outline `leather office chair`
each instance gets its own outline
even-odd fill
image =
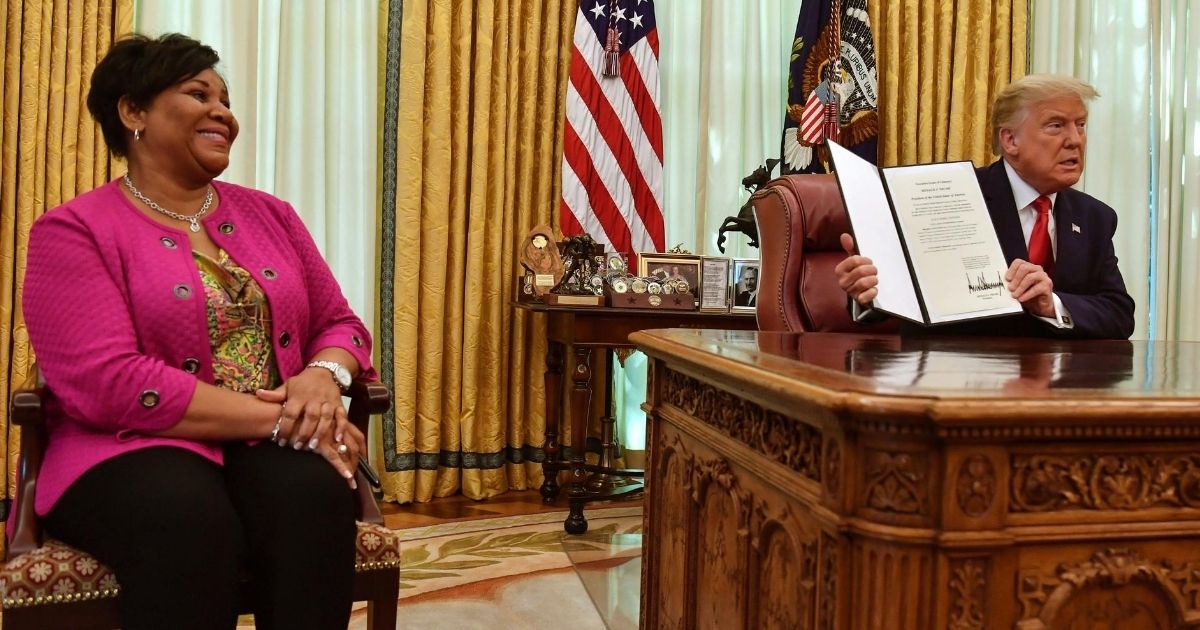
[[[751,197],[757,222],[761,253],[757,306],[758,329],[765,331],[796,332],[862,332],[885,333],[898,331],[898,322],[890,320],[871,325],[858,325],[851,320],[847,307],[847,297],[837,284],[834,268],[845,256],[839,241],[840,234],[849,232],[849,224],[835,175],[788,175],[773,180]]]
[[[44,384],[16,391],[11,402],[11,422],[21,428],[20,457],[17,474],[18,499],[9,518],[15,519],[12,538],[8,541],[6,563],[0,571],[0,595],[2,603],[2,625],[5,630],[109,630],[119,627],[118,602],[120,587],[113,573],[91,556],[44,535],[34,511],[35,489],[46,441],[43,404]],[[359,513],[356,546],[354,601],[368,601],[368,627],[372,630],[395,630],[400,568],[400,543],[398,534],[385,526],[369,484],[360,470],[357,474]],[[356,380],[351,387],[349,417],[365,435],[370,415],[383,413],[390,405],[390,394],[384,385]],[[248,580],[243,583],[240,610],[249,613],[253,584]]]

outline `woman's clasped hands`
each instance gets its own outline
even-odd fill
[[[356,488],[355,471],[360,453],[366,452],[365,438],[359,429],[350,422],[339,389],[326,370],[309,368],[302,371],[273,390],[258,389],[255,394],[260,400],[282,404],[281,416],[272,435],[279,446],[311,450],[326,459],[348,483],[351,488]]]

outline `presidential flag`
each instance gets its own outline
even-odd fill
[[[652,0],[582,0],[578,10],[566,103],[560,215],[562,232],[568,236],[586,233],[609,250],[630,253],[663,251],[665,242],[663,203],[663,146],[658,73],[659,48]]]
[[[833,139],[874,164],[877,160],[878,100],[876,65],[866,0],[804,0],[799,15],[790,63],[789,82],[789,97],[782,143],[782,173],[820,173],[830,171],[828,154],[823,144],[826,139]]]

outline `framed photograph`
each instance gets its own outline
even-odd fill
[[[703,257],[702,263],[701,285],[700,292],[700,311],[711,313],[728,313],[730,306],[730,277],[731,259],[723,257]]]
[[[701,257],[692,255],[643,253],[638,256],[638,275],[647,278],[654,278],[661,283],[681,279],[686,281],[690,293],[694,298],[698,295],[701,277]]]
[[[733,271],[732,275],[733,281],[732,291],[733,295],[732,312],[752,312],[756,310],[760,260],[756,259],[733,259]]]

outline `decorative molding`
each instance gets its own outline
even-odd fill
[[[1135,550],[1120,548],[1109,548],[1097,552],[1086,562],[1059,565],[1054,575],[1043,575],[1039,568],[1021,569],[1018,578],[1018,598],[1022,607],[1021,619],[1016,625],[1017,630],[1045,630],[1059,626],[1059,613],[1075,593],[1089,586],[1116,588],[1109,598],[1118,596],[1122,586],[1135,582],[1155,585],[1172,607],[1174,616],[1190,627],[1200,621],[1200,562],[1175,563],[1169,560],[1150,561]]]
[[[956,559],[951,562],[949,587],[953,598],[950,611],[948,630],[982,630],[986,619],[984,598],[986,591],[986,561],[981,559]]]
[[[974,454],[964,460],[960,466],[956,486],[956,497],[959,508],[966,515],[972,517],[979,517],[986,513],[990,507],[995,496],[997,483],[995,469],[990,459],[980,454]]]
[[[1200,439],[1200,425],[1131,423],[1118,425],[1040,426],[1029,426],[1018,422],[1010,425],[955,427],[939,427],[936,433],[937,438],[949,440],[1012,440],[1052,439],[1059,440],[1092,439],[1127,439],[1133,436],[1143,439]]]
[[[825,441],[825,473],[824,478],[826,488],[830,496],[836,497],[839,493],[840,489],[841,461],[841,446],[838,440],[830,438]]]
[[[817,627],[821,630],[835,630],[837,626],[837,589],[838,543],[837,538],[823,531],[820,537],[820,555],[822,578],[818,606],[818,622]]]
[[[790,504],[773,504],[757,496],[754,501],[751,546],[757,555],[757,575],[760,594],[757,627],[785,628],[804,628],[800,619],[795,617],[798,613],[810,619],[816,599],[817,571],[819,536],[804,530],[805,521],[796,517]],[[775,563],[799,558],[798,575],[790,575],[787,571],[773,572],[768,569],[782,567]],[[785,537],[795,550],[785,554],[769,541]],[[781,594],[787,600],[796,595],[796,601],[781,601]]]
[[[747,536],[749,532],[750,500],[748,493],[741,487],[735,474],[725,459],[708,459],[688,456],[691,469],[691,495],[694,503],[701,506],[704,498],[702,494],[707,486],[714,483],[730,494],[738,514],[738,535]]]
[[[1022,455],[1013,457],[1011,480],[1011,512],[1046,512],[1064,510],[1137,510],[1155,507],[1173,507],[1200,508],[1200,455],[1080,454],[1063,456],[1047,455]]]
[[[917,453],[891,453],[880,451],[867,451],[866,458],[864,492],[864,502],[868,507],[881,511],[905,514],[928,514],[927,488],[928,468],[926,455]]]
[[[822,435],[818,429],[804,422],[773,411],[765,410],[759,405],[675,371],[665,369],[662,396],[664,401],[768,457],[814,481],[819,482],[822,468]]]

